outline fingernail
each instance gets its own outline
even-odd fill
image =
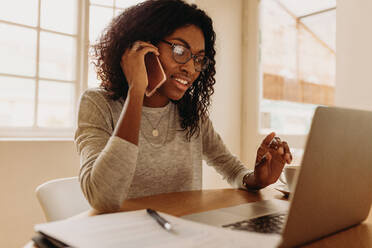
[[[279,154],[284,154],[284,150],[281,146],[278,150]]]

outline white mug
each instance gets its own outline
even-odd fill
[[[279,179],[281,182],[287,185],[290,192],[293,190],[294,185],[294,181],[295,177],[299,170],[300,166],[298,165],[288,165],[283,168],[283,172]],[[284,176],[283,178],[283,174],[284,172]]]

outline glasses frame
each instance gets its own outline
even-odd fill
[[[180,44],[173,43],[165,40],[160,40],[163,42],[171,46],[172,48],[172,57],[175,62],[179,64],[185,64],[192,59],[193,59],[194,63],[194,67],[196,71],[201,72],[205,71],[210,63],[210,60],[207,56],[203,55],[197,55],[193,54],[189,48],[184,45]],[[190,57],[184,62],[180,62],[176,60],[175,55],[175,47],[177,46],[181,46],[186,49],[190,52]],[[206,63],[205,64],[201,66],[201,70],[198,70],[195,61],[198,57],[202,57],[206,59]]]

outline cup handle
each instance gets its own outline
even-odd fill
[[[279,178],[279,181],[286,185],[287,185],[287,183],[285,179],[284,180],[283,172],[282,172]]]

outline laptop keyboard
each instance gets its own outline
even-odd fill
[[[240,230],[257,232],[262,233],[276,233],[280,234],[282,231],[286,217],[287,213],[279,213],[277,214],[272,214],[259,217],[247,220],[245,220],[229,224],[224,225],[221,227],[228,228],[229,228],[233,230]]]

